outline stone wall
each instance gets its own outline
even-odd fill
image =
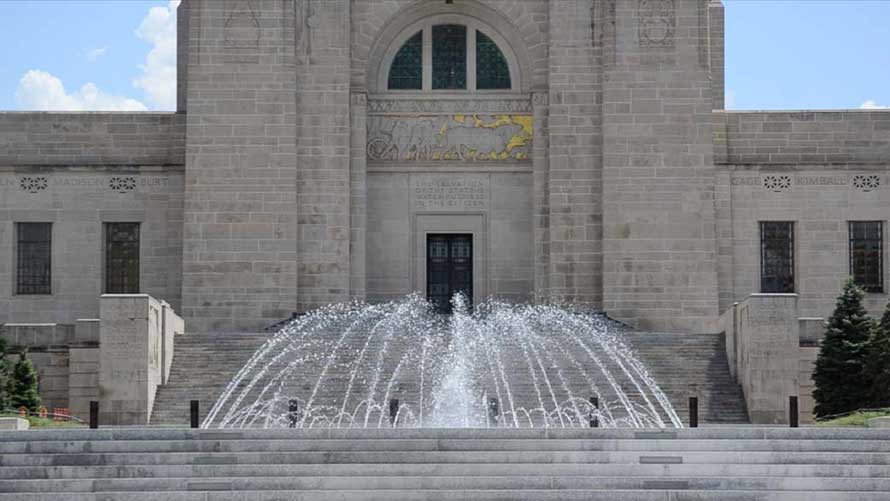
[[[860,165],[873,164],[887,166],[890,162],[890,111],[874,110],[840,110],[836,111],[716,111],[714,135],[715,162],[720,164],[739,165],[772,165],[781,166]]]
[[[78,166],[101,165],[121,166],[156,165],[183,165],[185,145],[185,118],[183,114],[145,112],[0,112],[0,166]]]
[[[96,318],[99,309],[98,298],[104,291],[104,224],[111,222],[140,222],[140,291],[165,298],[175,307],[179,306],[181,285],[183,174],[180,166],[143,165],[139,166],[98,166],[92,165],[26,166],[8,167],[0,165],[0,257],[0,322],[44,322],[73,324],[78,318]],[[51,295],[16,295],[16,240],[15,223],[38,222],[52,223]]]

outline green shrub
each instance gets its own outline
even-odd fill
[[[866,367],[868,346],[874,324],[862,304],[864,292],[851,278],[847,282],[837,300],[835,309],[828,322],[826,333],[819,352],[813,377],[815,384],[813,395],[816,402],[814,411],[817,417],[844,413],[869,406],[871,391]]]
[[[880,322],[870,338],[867,349],[867,362],[866,371],[870,386],[870,407],[890,407],[890,303],[888,303]]]
[[[11,403],[13,408],[25,407],[32,412],[36,412],[41,404],[38,387],[38,375],[31,361],[27,356],[27,351],[22,351],[17,362],[14,367],[12,373],[12,380],[10,388]]]
[[[10,390],[11,382],[11,374],[8,359],[7,361],[6,343],[4,339],[0,337],[0,411],[11,408]]]

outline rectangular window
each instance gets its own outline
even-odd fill
[[[140,267],[139,242],[140,223],[106,223],[106,232],[105,261],[106,272],[105,282],[105,292],[112,294],[139,294]]]
[[[879,293],[884,291],[883,280],[883,248],[882,243],[883,239],[882,222],[878,221],[850,221],[849,228],[850,274],[858,285],[866,291]]]
[[[17,239],[17,253],[16,257],[17,277],[17,285],[16,290],[17,294],[30,295],[51,294],[51,237],[52,223],[17,223],[16,227]]]
[[[760,222],[761,250],[761,293],[793,293],[795,289],[794,284],[794,222]]]

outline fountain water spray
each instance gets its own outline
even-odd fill
[[[587,427],[593,417],[601,427],[681,427],[681,421],[666,397],[621,335],[621,328],[603,315],[579,312],[552,305],[517,305],[491,300],[471,310],[463,295],[453,297],[454,313],[449,316],[437,314],[418,293],[400,300],[381,304],[348,303],[331,305],[294,319],[266,342],[231,380],[202,423],[203,428],[287,427],[310,428],[425,427]]]

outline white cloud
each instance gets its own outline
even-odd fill
[[[147,111],[146,105],[134,99],[102,93],[93,83],[88,83],[82,86],[80,90],[71,94],[67,93],[61,80],[48,72],[37,70],[30,70],[21,79],[15,95],[21,109],[47,111]]]
[[[868,100],[863,102],[859,109],[864,109],[868,110],[873,109],[890,109],[890,106],[879,105],[873,100]]]
[[[86,60],[91,63],[93,63],[106,54],[107,50],[107,47],[100,47],[102,48],[97,48],[90,50],[86,53]]]
[[[181,0],[170,0],[167,6],[160,6],[152,7],[142,21],[139,27],[135,32],[136,36],[152,44],[152,48],[146,57],[145,63],[139,66],[143,74],[133,80],[133,85],[145,92],[147,101],[151,104],[154,109],[167,110],[176,110],[176,10]]]

